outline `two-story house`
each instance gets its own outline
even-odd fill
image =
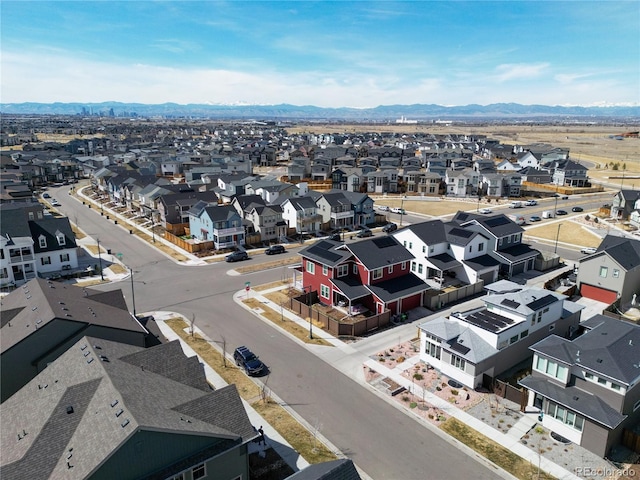
[[[585,187],[588,182],[588,168],[581,164],[570,160],[562,160],[554,163],[553,174],[553,183],[557,185],[575,187]]]
[[[337,308],[344,308],[348,314],[368,312],[378,314],[388,310],[395,314],[405,312],[422,305],[425,292],[430,288],[423,281],[409,271],[409,265],[413,257],[406,249],[390,236],[364,240],[347,245],[329,240],[323,240],[301,250],[303,278],[302,283],[306,290],[317,291],[321,302],[325,302]]]
[[[199,202],[189,210],[189,226],[191,234],[194,238],[203,241],[213,241],[215,249],[232,248],[236,248],[245,244],[245,229],[243,225],[242,218],[233,206],[227,205],[208,204],[205,202]]]
[[[281,204],[282,210],[282,218],[287,223],[289,230],[299,234],[305,232],[319,232],[322,228],[322,216],[318,213],[316,204],[314,200],[311,196],[301,196],[303,197],[288,198]]]
[[[157,203],[157,212],[158,220],[165,229],[175,235],[182,235],[184,232],[184,227],[189,226],[190,219],[189,210],[197,203],[201,201],[211,204],[218,204],[218,197],[215,192],[211,191],[197,192],[192,189],[188,190],[160,196]]]
[[[322,217],[322,230],[350,228],[351,230],[354,226],[354,212],[350,200],[341,192],[334,193],[323,193],[317,195],[309,194],[315,197],[315,201],[317,206],[317,211]]]
[[[358,167],[339,166],[331,172],[332,185],[332,189],[349,191],[354,192],[360,192],[364,185],[364,179],[363,168]]]
[[[529,347],[552,333],[571,338],[578,330],[582,306],[568,300],[566,296],[539,288],[523,288],[514,283],[508,293],[500,293],[484,297],[485,306],[466,311],[452,313],[448,318],[439,317],[419,325],[421,360],[437,369],[445,375],[470,388],[484,387],[491,388],[493,379],[503,372],[524,361],[531,355]]]
[[[460,211],[451,220],[464,229],[481,232],[489,241],[487,248],[488,253],[501,264],[500,273],[507,278],[534,269],[535,259],[540,253],[522,242],[523,228],[503,214],[487,216]]]
[[[518,382],[528,390],[528,406],[540,412],[539,418],[543,426],[571,441],[603,457],[607,456],[614,445],[620,443],[625,428],[631,429],[637,425],[640,415],[640,325],[614,319],[601,315],[595,315],[579,325],[586,330],[580,337],[568,339],[552,335],[532,345],[533,357],[531,374]]]
[[[610,304],[618,300],[623,305],[631,302],[632,298],[640,292],[640,240],[612,235],[607,235],[602,241],[595,253],[580,259],[577,281],[578,288],[582,296]]]
[[[633,212],[639,208],[640,208],[640,191],[625,189],[621,190],[613,197],[610,216],[615,219],[621,220],[625,220],[629,219]]]

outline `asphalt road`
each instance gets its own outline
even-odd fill
[[[246,280],[255,285],[280,279],[283,270],[278,269],[240,276],[227,274],[231,264],[220,263],[203,266],[184,266],[178,265],[125,230],[68,195],[67,186],[50,193],[62,204],[60,210],[82,229],[93,237],[99,237],[102,246],[123,255],[123,262],[134,270],[136,311],[169,310],[179,312],[189,318],[195,317],[196,325],[215,341],[226,341],[228,350],[245,343],[256,351],[273,372],[268,379],[268,387],[278,396],[374,479],[451,479],[455,478],[494,479],[497,473],[452,445],[411,417],[321,360],[310,351],[234,303],[232,293],[242,289]],[[131,285],[126,281],[116,285],[105,285],[98,288],[109,290],[118,287],[122,289],[131,308]],[[249,262],[261,262],[255,258]]]

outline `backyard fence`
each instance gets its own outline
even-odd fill
[[[453,289],[425,298],[425,307],[434,311],[444,308],[447,304],[455,302],[482,292],[484,285],[484,281],[482,280],[473,284],[465,285],[461,287]]]

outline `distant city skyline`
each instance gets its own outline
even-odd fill
[[[43,102],[116,102],[199,104],[313,105],[321,107],[373,108],[380,105],[411,104],[457,105],[505,103],[596,106],[613,105],[640,105],[640,1],[504,1],[500,2],[426,1],[328,1],[114,2],[100,1],[40,2],[2,1],[0,61],[1,74],[0,99],[2,103]]]

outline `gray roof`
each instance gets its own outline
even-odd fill
[[[429,245],[443,243],[448,241],[445,225],[441,220],[436,219],[410,225],[398,230],[395,234],[402,230],[409,230],[415,234],[419,238]]]
[[[369,271],[412,260],[416,258],[392,236],[386,236],[384,237],[375,237],[352,243],[346,246],[362,263]]]
[[[460,262],[450,255],[445,253],[434,256],[426,257],[426,261],[432,265],[436,268],[442,271],[454,268],[460,266],[461,264]]]
[[[513,311],[522,316],[530,315],[540,310],[549,305],[559,301],[564,301],[567,297],[564,295],[548,290],[536,287],[531,287],[514,292],[509,292],[492,295],[485,297],[486,306],[495,305],[499,308]]]
[[[596,396],[574,386],[562,387],[546,380],[545,378],[536,376],[528,376],[518,382],[519,384],[576,412],[589,419],[612,429],[618,426],[626,417],[626,415],[622,415]]]
[[[489,216],[461,211],[458,211],[451,221],[459,224],[463,227],[471,223],[475,223],[481,226],[492,235],[498,238],[504,237],[508,235],[516,234],[524,232],[523,228],[515,223],[510,218],[503,214],[496,214]]]
[[[596,315],[585,321],[584,326],[591,329],[572,341],[555,336],[548,337],[530,347],[533,351],[555,359],[569,365],[575,365],[628,386],[640,377],[640,326],[629,322],[614,319],[601,315]]]
[[[338,289],[350,300],[355,300],[366,296],[372,293],[360,282],[359,278],[348,276],[330,280],[333,285]]]
[[[324,462],[310,465],[303,469],[288,477],[288,480],[360,480],[361,478],[357,471],[356,467],[350,459],[338,459],[332,461]]]
[[[208,446],[212,447],[222,441],[233,448],[254,438],[256,434],[248,418],[234,385],[214,391],[207,387],[202,365],[186,357],[177,341],[147,349],[85,336],[2,405],[2,460],[0,475],[4,478],[67,478],[72,464],[74,478],[88,478],[121,448],[133,448],[134,437],[138,431],[160,432],[198,439],[197,451],[188,454],[194,456]],[[184,468],[183,458],[172,458],[172,453],[166,453],[163,473],[177,473]],[[140,464],[141,476],[148,477],[160,466]],[[17,432],[26,432],[20,439]]]
[[[111,328],[146,333],[146,329],[129,313],[121,290],[103,292],[43,279],[34,279],[2,298],[0,314],[0,352],[4,353],[29,336],[38,333],[44,335],[48,334],[42,328],[56,321],[66,322],[71,321],[86,324],[101,325]]]
[[[343,248],[344,243],[325,239],[316,242],[308,247],[306,247],[299,251],[299,255],[328,266],[334,266],[344,262],[344,261],[352,256],[351,252]]]
[[[418,327],[423,331],[441,339],[441,346],[450,351],[464,358],[470,362],[476,364],[496,354],[497,350],[489,344],[478,335],[469,327],[458,322],[447,319],[443,317],[440,317],[424,323]]]
[[[640,240],[612,235],[607,235],[602,241],[598,248],[598,252],[605,252],[612,258],[623,268],[627,271],[633,270],[640,265]]]
[[[75,238],[68,217],[53,217],[40,220],[29,221],[29,227],[31,232],[31,236],[34,240],[34,249],[35,253],[45,252],[59,250],[72,249],[77,247]],[[43,235],[46,240],[46,246],[43,248],[38,240]],[[64,243],[60,244],[56,234],[61,234],[64,238]]]
[[[390,302],[422,292],[431,289],[426,283],[414,274],[410,273],[405,275],[373,284],[367,285],[367,287],[372,293],[385,302]]]

